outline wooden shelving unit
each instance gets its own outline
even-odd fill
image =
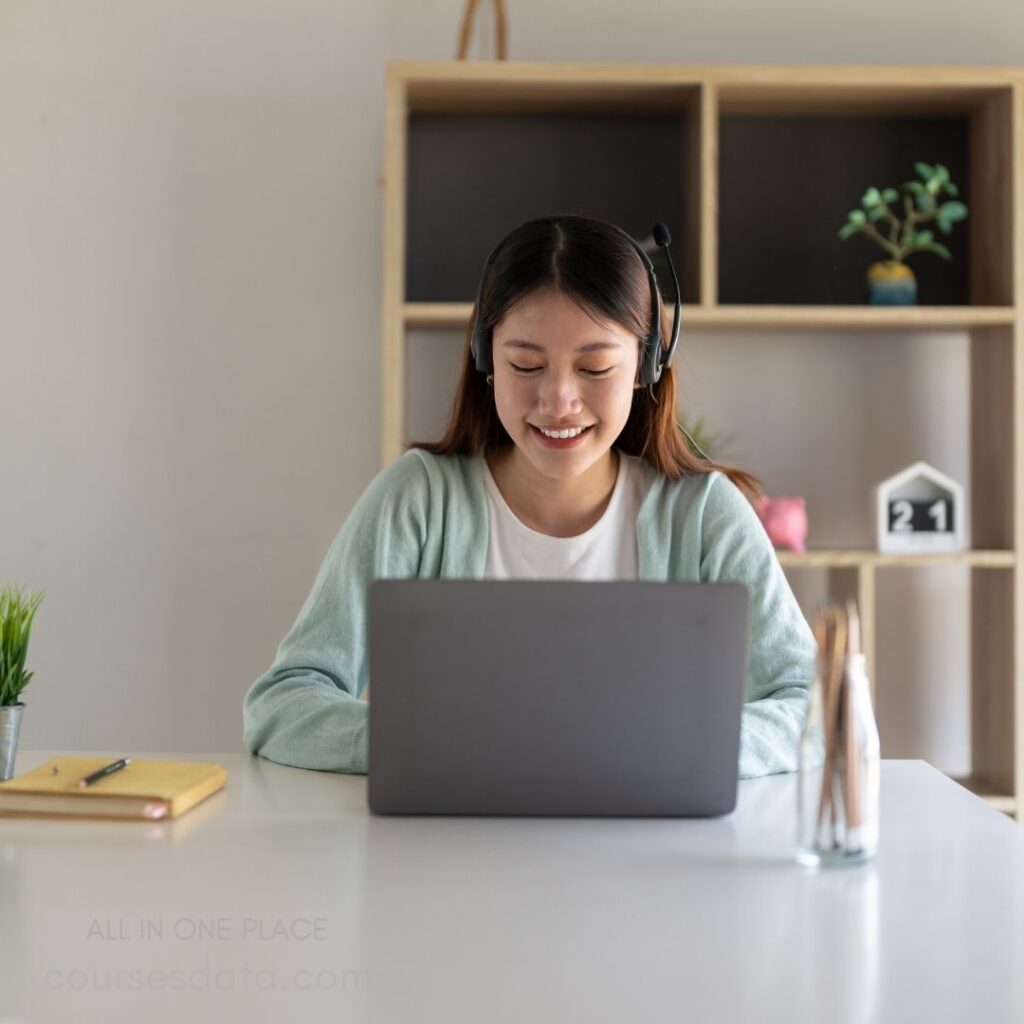
[[[1024,69],[964,67],[775,67],[464,62],[394,62],[388,68],[385,137],[382,320],[382,459],[389,463],[405,449],[406,332],[425,329],[466,331],[482,262],[494,241],[524,219],[557,209],[601,217],[642,235],[656,219],[670,223],[684,294],[683,330],[743,332],[966,332],[969,338],[972,550],[956,555],[900,557],[853,549],[779,554],[786,570],[825,569],[830,592],[859,599],[874,682],[876,573],[937,565],[963,566],[970,574],[972,771],[962,783],[1008,814],[1024,814],[1024,137]],[[920,306],[888,309],[862,306],[863,257],[849,246],[821,254],[821,236],[798,230],[808,215],[834,226],[846,215],[827,204],[870,181],[903,181],[910,161],[925,150],[950,167],[971,212],[953,235],[954,262],[920,282]],[[795,196],[771,185],[785,170],[787,145],[814,157],[816,173]],[[622,151],[629,160],[596,158]],[[759,244],[740,244],[749,233]]]

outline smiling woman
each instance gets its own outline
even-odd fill
[[[666,315],[649,258],[639,244],[617,226],[586,218],[566,215],[540,218],[523,224],[495,246],[486,263],[468,332],[462,371],[446,433],[439,442],[415,442],[411,447],[439,455],[499,452],[523,437],[519,424],[508,404],[525,394],[508,387],[511,376],[549,379],[534,389],[536,424],[571,422],[573,405],[551,405],[551,361],[565,365],[570,356],[578,377],[607,381],[616,401],[617,427],[609,422],[594,440],[591,464],[615,449],[642,458],[671,479],[718,470],[753,496],[759,486],[750,474],[696,457],[680,432],[676,411],[676,387],[671,362],[678,330],[678,314],[671,331],[672,344],[663,343]]]
[[[459,578],[632,579],[743,582],[751,594],[751,644],[739,768],[742,777],[792,770],[817,648],[756,514],[742,492],[757,494],[757,480],[746,472],[695,457],[678,424],[672,359],[679,331],[679,288],[670,330],[651,262],[639,244],[617,226],[567,214],[528,221],[498,243],[487,258],[466,340],[461,376],[444,438],[415,444],[372,482],[335,539],[299,617],[279,648],[273,666],[251,686],[244,704],[245,740],[252,751],[291,765],[351,772],[367,771],[367,684],[366,602],[370,583],[381,578]],[[669,232],[657,224],[653,237],[667,251]]]

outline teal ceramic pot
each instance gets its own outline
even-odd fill
[[[912,270],[904,264],[892,261],[883,261],[872,264],[867,273],[868,305],[905,306],[916,305],[917,299],[916,279]]]

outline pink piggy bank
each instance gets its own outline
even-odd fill
[[[801,497],[779,497],[775,498],[759,497],[755,503],[755,509],[774,547],[801,552],[806,550],[805,544],[808,527],[805,499]]]

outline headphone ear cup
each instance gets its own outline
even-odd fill
[[[651,340],[649,335],[643,335],[640,340],[639,367],[639,382],[641,386],[645,387],[649,384]]]
[[[493,362],[491,358],[491,351],[490,344],[485,332],[474,331],[471,344],[476,369],[481,373],[488,374],[493,373]]]
[[[641,385],[648,386],[657,383],[660,378],[659,356],[662,345],[660,331],[653,334],[645,335],[642,340],[641,363]]]

